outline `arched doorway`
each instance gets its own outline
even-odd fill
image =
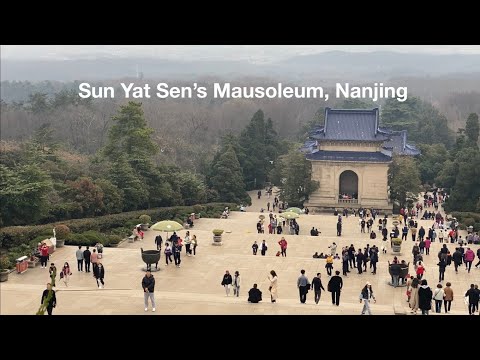
[[[342,172],[339,179],[340,185],[339,191],[340,199],[358,199],[358,177],[355,172],[350,170],[345,170],[347,171]]]

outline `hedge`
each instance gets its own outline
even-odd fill
[[[461,229],[465,229],[469,226],[473,226],[475,232],[476,231],[480,231],[480,213],[464,212],[452,212],[450,215],[458,220]]]
[[[152,219],[152,223],[162,220],[168,220],[177,219],[177,221],[182,222],[193,212],[201,214],[201,217],[212,218],[219,218],[227,205],[231,209],[237,208],[237,204],[227,203],[210,203],[201,205],[168,207],[135,211],[90,218],[76,219],[35,226],[13,226],[0,229],[0,248],[8,249],[22,244],[26,244],[41,235],[45,235],[45,237],[53,236],[53,228],[60,224],[68,226],[73,234],[80,234],[92,230],[106,233],[126,236],[132,230],[133,226],[126,226],[139,223],[139,216],[144,214],[149,215]]]

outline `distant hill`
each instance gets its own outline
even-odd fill
[[[336,51],[307,55],[295,56],[286,60],[265,64],[253,64],[246,61],[212,61],[189,59],[178,61],[148,58],[128,58],[100,57],[93,59],[25,61],[1,60],[1,80],[27,80],[31,81],[52,80],[64,81],[81,80],[99,80],[135,77],[138,69],[146,78],[185,79],[208,75],[219,76],[265,76],[286,79],[306,80],[312,78],[340,78],[346,80],[382,80],[394,77],[415,76],[439,76],[451,74],[480,73],[480,55],[455,54],[450,55],[412,54],[389,52],[370,52],[360,53]]]

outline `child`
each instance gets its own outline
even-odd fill
[[[164,252],[166,261],[166,265],[168,265],[170,260],[170,263],[173,262],[172,257],[172,248],[171,250],[170,245],[167,241]]]
[[[254,244],[252,245],[253,255],[257,255],[258,247],[259,247],[256,240],[255,242],[254,240]]]

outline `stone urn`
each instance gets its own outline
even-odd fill
[[[57,239],[56,242],[56,246],[57,248],[62,247],[64,247],[65,243],[65,240],[63,239]]]
[[[212,245],[219,246],[223,245],[222,244],[222,235],[224,231],[225,230],[218,229],[214,229],[213,232],[214,236],[213,237],[213,241]]]

